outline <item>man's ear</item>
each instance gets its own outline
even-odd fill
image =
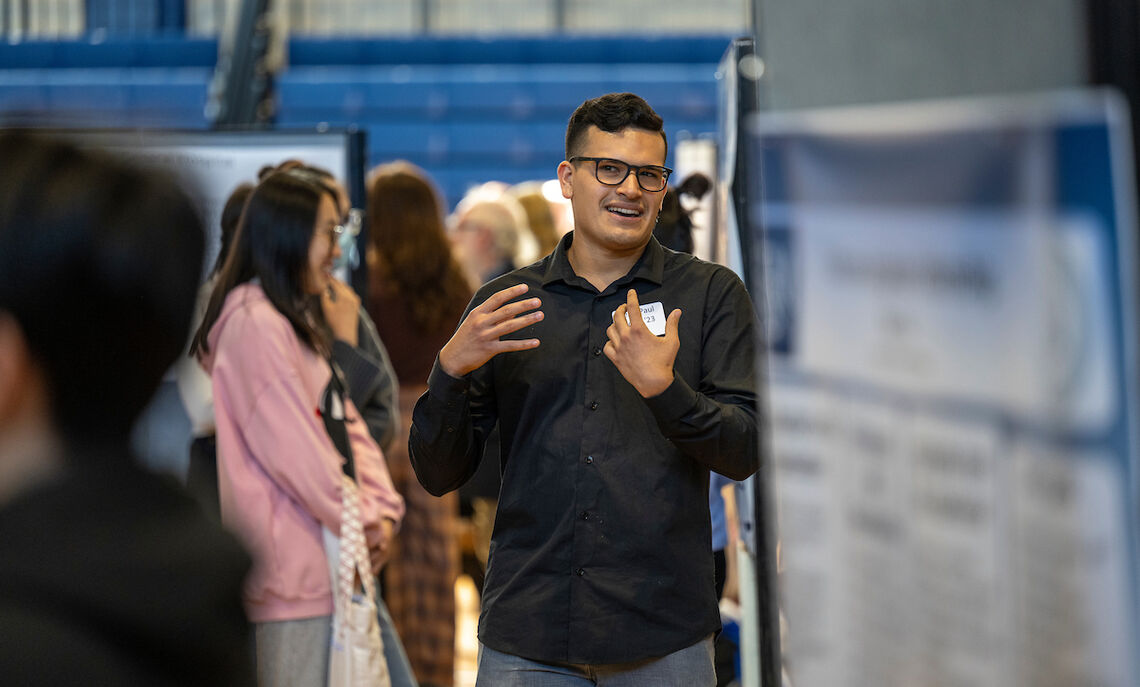
[[[0,428],[2,428],[21,411],[28,393],[32,391],[30,387],[34,373],[32,357],[22,330],[15,318],[6,312],[0,310]]]
[[[571,199],[573,195],[572,179],[573,173],[573,165],[567,161],[562,161],[557,168],[557,175],[560,185],[563,197],[567,199]]]

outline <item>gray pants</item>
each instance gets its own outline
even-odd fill
[[[255,624],[255,640],[257,667],[257,679],[259,687],[321,687],[327,684],[328,676],[329,649],[331,636],[331,615],[312,618]]]
[[[310,619],[256,624],[255,629],[258,677],[258,686],[322,686],[327,683],[328,661],[328,648],[331,637],[331,616]],[[417,683],[399,638],[395,630],[385,604],[377,597],[378,616],[385,656],[393,687],[417,687]],[[317,652],[311,647],[324,647],[324,652]]]

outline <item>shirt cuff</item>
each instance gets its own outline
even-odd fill
[[[440,365],[437,357],[428,378],[428,386],[430,394],[445,399],[466,394],[470,386],[470,380],[466,377],[456,378],[444,371]]]
[[[675,373],[673,382],[660,394],[644,399],[644,401],[657,420],[659,425],[663,430],[683,418],[697,403],[697,394],[679,375]]]

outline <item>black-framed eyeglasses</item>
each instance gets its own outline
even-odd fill
[[[601,183],[606,185],[615,186],[622,184],[632,171],[640,188],[648,192],[658,192],[665,189],[669,177],[673,170],[667,167],[652,165],[636,166],[617,159],[594,157],[574,156],[568,161],[572,163],[581,162],[595,162],[595,177]]]

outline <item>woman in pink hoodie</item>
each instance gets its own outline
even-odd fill
[[[249,199],[230,254],[221,270],[192,349],[211,376],[215,403],[220,501],[223,521],[241,536],[254,554],[255,565],[244,589],[245,606],[255,631],[259,685],[325,685],[333,599],[321,528],[340,533],[341,477],[345,460],[331,438],[323,416],[333,372],[328,356],[335,338],[355,346],[359,298],[331,276],[341,226],[334,189],[300,170],[271,174],[256,187]],[[344,424],[360,491],[361,515],[375,573],[384,561],[387,547],[405,508],[393,486],[382,456],[354,405],[346,398]]]

